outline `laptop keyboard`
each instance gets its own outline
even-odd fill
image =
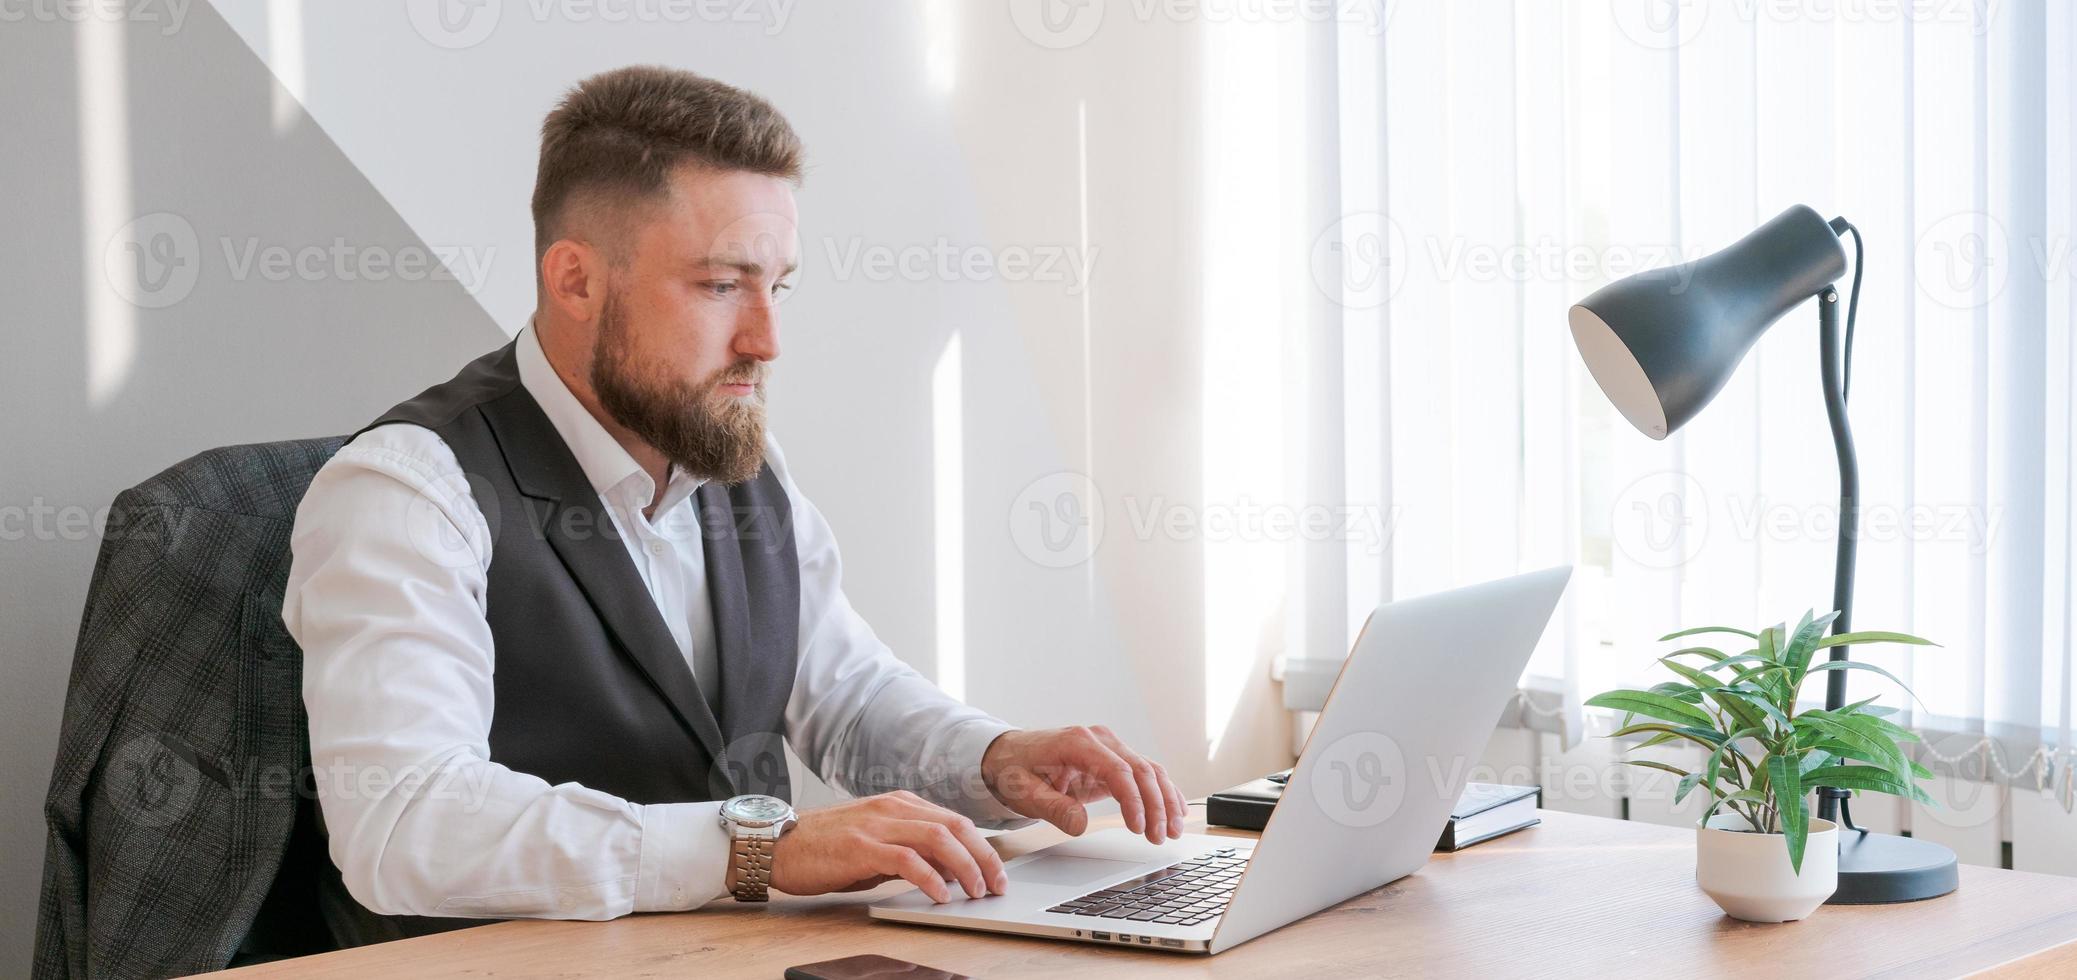
[[[1220,848],[1186,861],[1123,881],[1048,909],[1049,912],[1112,919],[1195,926],[1221,915],[1249,859],[1232,848]]]

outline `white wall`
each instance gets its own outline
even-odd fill
[[[40,96],[6,100],[0,170],[12,190],[0,212],[10,294],[39,300],[6,330],[34,340],[0,394],[10,418],[52,418],[37,438],[9,434],[0,506],[52,492],[92,507],[178,458],[213,444],[347,431],[518,329],[531,305],[529,195],[540,119],[561,89],[587,73],[638,61],[688,67],[761,92],[788,114],[808,145],[812,168],[801,194],[805,274],[788,304],[773,391],[774,423],[802,485],[838,530],[852,599],[899,654],[935,677],[962,677],[968,699],[1021,725],[1105,722],[1164,761],[1193,796],[1289,763],[1287,723],[1264,668],[1283,636],[1275,595],[1255,599],[1273,614],[1225,642],[1242,653],[1222,677],[1239,707],[1206,696],[1203,543],[1187,534],[1135,534],[1125,505],[1197,507],[1204,496],[1200,329],[1203,302],[1200,26],[1114,16],[1087,42],[1056,50],[1021,34],[1003,7],[965,3],[804,3],[751,9],[765,19],[745,24],[583,21],[584,7],[492,0],[496,28],[471,47],[414,27],[407,5],[224,1],[188,8],[184,25],[124,24],[125,77],[101,86],[91,27],[62,23],[11,24],[0,35],[8,91]],[[0,839],[0,963],[27,957],[42,850],[40,805],[94,540],[1,545],[7,795]],[[94,327],[100,232],[182,197],[202,236],[203,281],[185,304],[129,316],[134,351],[117,371]],[[290,244],[423,242],[487,264],[453,282],[261,282],[228,274],[212,239],[222,234]],[[1033,482],[1062,470],[1090,474],[1109,515],[1093,560],[1063,564],[1034,541]],[[939,248],[980,248],[1004,275],[873,275],[852,257],[929,256]],[[127,191],[111,199],[96,188],[94,160],[115,157]],[[89,136],[110,101],[129,126],[127,141]],[[199,349],[153,327],[164,318],[217,340]],[[1087,278],[1058,263],[1017,278],[1017,259],[1090,263]]]

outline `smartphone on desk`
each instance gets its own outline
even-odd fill
[[[867,954],[790,967],[784,973],[785,980],[973,980],[966,976],[876,954]]]

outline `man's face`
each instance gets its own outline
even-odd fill
[[[688,167],[675,174],[668,198],[638,213],[637,226],[627,229],[623,261],[611,270],[599,320],[589,379],[605,411],[683,468],[708,479],[737,484],[755,477],[762,465],[765,383],[769,363],[779,355],[777,303],[789,287],[799,257],[791,186],[782,179],[737,171],[717,171]]]

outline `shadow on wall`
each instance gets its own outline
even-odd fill
[[[208,4],[191,4],[179,23],[22,18],[0,29],[0,132],[0,273],[7,281],[0,397],[8,422],[0,434],[0,735],[0,915],[0,963],[26,964],[30,955],[44,844],[41,804],[52,761],[71,656],[104,510],[119,491],[200,450],[219,445],[345,433],[507,339],[468,291],[488,262],[531,262],[530,242],[485,242],[436,257],[300,109],[278,117],[274,77]]]

